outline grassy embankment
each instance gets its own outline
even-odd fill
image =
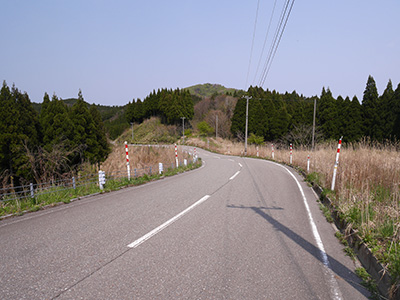
[[[348,225],[344,233],[348,233],[350,228],[355,230],[389,272],[396,285],[400,285],[400,158],[399,145],[372,145],[367,142],[343,145],[341,150],[335,188],[335,192],[330,190],[337,147],[337,141],[316,146],[315,152],[311,153],[309,149],[302,147],[293,149],[293,165],[303,170],[307,170],[307,156],[310,155],[310,172],[307,179],[323,187],[325,193],[328,194],[334,205]],[[191,139],[190,142],[194,145],[207,149],[220,153],[234,155],[243,155],[244,148],[243,143],[234,143],[220,139],[209,139],[209,144],[204,139]],[[289,164],[289,150],[287,146],[283,147],[275,146],[274,157],[276,161]],[[268,159],[272,159],[271,144],[259,148],[259,156]],[[255,145],[249,145],[247,155],[255,157],[258,153]]]
[[[125,186],[133,186],[138,185],[165,177],[170,176],[190,170],[201,166],[201,160],[195,164],[190,163],[186,166],[182,165],[177,168],[173,167],[175,160],[175,156],[173,147],[169,148],[146,147],[135,147],[130,149],[131,178],[129,181],[127,177],[125,150],[124,145],[115,145],[109,157],[101,168],[106,172],[106,177],[113,174],[120,177],[107,179],[103,191],[99,187],[95,176],[94,182],[80,187],[67,189],[54,187],[45,194],[37,194],[34,198],[30,198],[0,202],[0,217],[11,214],[15,215],[22,214],[29,211],[36,211],[48,205],[55,205],[61,202],[68,203],[75,199],[91,194],[108,192],[113,190],[117,190]],[[159,175],[158,168],[158,162],[163,162],[164,166],[164,172]],[[189,155],[186,153],[181,153],[177,155],[182,163],[183,156],[189,160]],[[134,169],[138,169],[138,176],[134,178]],[[152,174],[147,174],[151,165],[153,168]],[[92,169],[93,173],[96,170]]]
[[[93,183],[73,189],[64,189],[61,187],[55,187],[49,190],[47,194],[38,194],[33,198],[0,202],[0,216],[12,214],[22,214],[28,211],[36,211],[48,205],[54,205],[61,202],[67,203],[74,199],[87,195],[119,189],[124,186],[129,186],[142,184],[146,182],[159,179],[165,176],[170,176],[201,166],[201,161],[195,164],[190,163],[186,166],[183,165],[183,158],[190,162],[193,158],[187,153],[182,151],[182,147],[178,147],[178,158],[181,166],[175,169],[175,150],[172,143],[179,137],[176,131],[176,127],[161,125],[159,120],[154,118],[134,127],[134,138],[133,142],[143,144],[153,143],[170,144],[170,147],[148,146],[129,146],[129,150],[131,174],[131,180],[126,179],[127,173],[125,148],[123,141],[127,140],[131,144],[131,129],[127,130],[117,141],[113,142],[113,150],[105,162],[101,165],[100,169],[105,171],[107,180],[103,190],[100,190],[97,181],[97,169],[93,166],[87,166],[80,172],[79,176],[84,176],[90,174],[94,174]],[[164,171],[162,175],[158,174],[158,163],[163,163]],[[149,175],[151,166],[152,170]],[[69,178],[73,177],[72,173]]]

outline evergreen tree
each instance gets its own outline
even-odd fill
[[[277,115],[274,102],[270,99],[266,98],[268,99],[261,101],[264,110],[265,116],[265,129],[264,136],[266,140],[274,140],[274,136],[271,130],[275,121],[276,115]]]
[[[19,183],[21,178],[29,179],[33,178],[26,153],[28,151],[34,152],[35,148],[40,143],[40,126],[37,113],[33,108],[28,95],[19,91],[14,85],[10,90],[4,80],[0,95],[0,171],[3,172],[7,170],[11,176],[15,177],[15,183]]]
[[[395,111],[391,108],[394,106],[393,99],[394,95],[393,86],[391,80],[389,80],[389,81],[386,88],[379,101],[381,105],[380,122],[381,129],[383,133],[383,138],[386,139],[392,139],[392,128],[393,128],[396,117]]]
[[[362,108],[361,104],[356,96],[354,96],[351,102],[350,108],[350,122],[347,131],[350,138],[348,139],[351,141],[357,141],[361,139],[364,135],[363,124]]]
[[[148,95],[144,100],[144,114],[146,118],[150,118],[151,116],[155,116],[159,115],[159,109],[160,91],[159,89],[157,93],[153,90],[154,91]]]
[[[338,122],[337,118],[338,114],[336,103],[329,88],[326,91],[324,87],[319,100],[317,103],[317,115],[318,123],[323,132],[324,138],[329,139],[337,139],[340,134],[338,130]]]
[[[382,139],[383,133],[379,127],[380,119],[379,113],[380,107],[378,99],[378,93],[375,81],[371,74],[368,78],[365,90],[363,95],[363,99],[362,103],[364,123],[365,135],[369,136],[372,139]]]
[[[275,140],[280,138],[285,135],[288,131],[290,119],[290,115],[289,115],[285,106],[282,106],[277,112],[275,116],[274,120],[271,125],[271,129],[270,129],[272,140]]]
[[[110,146],[107,139],[105,130],[104,125],[101,119],[101,116],[95,105],[90,105],[90,113],[93,119],[95,127],[94,136],[95,134],[96,143],[92,149],[92,162],[97,163],[104,162],[111,150]]]
[[[337,131],[338,135],[342,136],[346,136],[346,130],[347,116],[348,118],[347,111],[347,104],[351,103],[349,98],[347,98],[348,102],[345,101],[342,96],[339,95],[336,100],[336,104],[337,118],[336,122],[337,126]]]
[[[93,163],[97,163],[96,149],[99,145],[96,139],[96,132],[95,123],[86,103],[84,102],[81,90],[79,90],[77,102],[72,106],[70,113],[70,118],[73,124],[73,138],[72,142],[75,148],[78,149],[78,153],[73,156],[71,160],[74,165],[78,165],[86,161]]]
[[[264,137],[267,128],[267,119],[262,105],[259,99],[257,98],[253,98],[249,100],[248,126],[248,135],[253,132],[256,136],[260,136]]]
[[[143,102],[139,99],[137,99],[135,107],[135,118],[136,122],[141,123],[143,122],[144,116],[144,107]]]
[[[393,123],[392,132],[393,139],[400,140],[400,82],[394,92],[391,103],[391,108],[394,112],[395,118]]]
[[[43,136],[43,143],[46,150],[49,151],[56,145],[59,145],[67,151],[71,151],[71,140],[73,137],[73,125],[69,117],[68,110],[67,106],[60,100],[58,99],[56,95],[53,95],[51,102],[47,93],[45,93],[43,101],[42,108],[40,115],[40,123],[42,128]]]
[[[125,112],[125,116],[126,120],[128,123],[132,123],[136,121],[135,116],[135,108],[136,104],[134,100],[131,102],[133,103],[129,102],[126,106],[124,112]]]
[[[0,92],[0,161],[1,171],[9,170],[10,174],[13,175],[14,173],[13,160],[13,153],[12,149],[17,148],[17,139],[14,138],[19,134],[18,123],[19,113],[15,102],[9,88],[4,80],[2,88]]]
[[[244,137],[245,133],[245,128],[246,108],[246,99],[242,98],[239,98],[235,107],[232,118],[231,125],[231,132],[236,138],[238,135]]]

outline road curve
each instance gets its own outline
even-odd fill
[[[334,236],[334,229],[324,218],[318,207],[314,193],[296,172],[287,167],[269,161],[220,155],[197,150],[205,165],[200,169],[144,185],[91,197],[69,204],[0,221],[0,299],[367,299],[369,295],[354,273],[354,263],[343,253],[343,248]]]

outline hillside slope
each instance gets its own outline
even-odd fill
[[[207,83],[205,84],[200,84],[192,86],[191,86],[184,89],[189,90],[192,95],[196,95],[203,98],[206,97],[210,97],[216,94],[221,94],[232,93],[232,95],[235,91],[239,91],[239,90],[232,88],[227,88],[223,86],[218,84],[213,84]]]

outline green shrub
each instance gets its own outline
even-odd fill
[[[251,133],[248,139],[248,143],[253,144],[255,144],[259,145],[263,144],[264,140],[264,137],[262,136],[257,136],[253,133]]]

